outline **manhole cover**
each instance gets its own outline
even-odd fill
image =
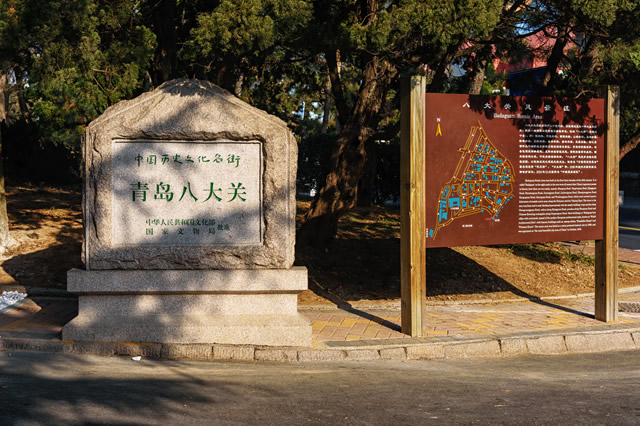
[[[618,304],[618,308],[620,312],[640,313],[640,303],[623,302],[619,302]]]

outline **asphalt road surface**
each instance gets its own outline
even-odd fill
[[[640,209],[636,208],[630,208],[620,207],[619,212],[619,247],[634,250],[640,250]]]
[[[527,357],[486,360],[457,360],[312,364],[170,362],[73,355],[20,352],[0,353],[0,424],[234,424],[365,424],[386,425],[409,424],[613,424],[640,424],[640,351],[601,354]]]

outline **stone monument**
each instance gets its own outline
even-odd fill
[[[282,121],[244,103],[226,91],[208,82],[182,79],[168,82],[150,92],[111,107],[87,128],[83,141],[84,170],[83,213],[84,220],[83,259],[86,268],[68,271],[68,290],[79,296],[79,315],[63,328],[63,339],[82,341],[132,341],[141,342],[246,344],[280,346],[310,346],[312,329],[308,320],[297,312],[297,294],[307,288],[307,268],[293,267],[295,235],[295,182],[297,163],[297,146],[294,137]]]

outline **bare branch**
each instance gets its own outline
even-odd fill
[[[627,154],[634,149],[640,144],[640,129],[638,129],[629,139],[624,145],[620,147],[619,156],[620,160]]]
[[[338,58],[339,53],[336,49],[326,54],[326,60],[329,71],[329,76],[331,81],[332,91],[336,106],[338,120],[341,125],[345,124],[349,115],[349,110],[345,100],[339,71]]]

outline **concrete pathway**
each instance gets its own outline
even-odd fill
[[[312,348],[278,348],[208,344],[176,345],[145,343],[97,343],[60,341],[62,327],[78,314],[77,300],[69,297],[52,297],[47,294],[57,294],[46,289],[21,289],[33,295],[18,305],[0,311],[0,351],[35,350],[106,355],[139,355],[154,358],[181,359],[223,359],[246,360],[300,361],[388,359],[451,358],[506,356],[524,354],[552,354],[607,351],[640,348],[640,312],[620,312],[617,323],[603,323],[594,319],[594,300],[592,294],[530,300],[522,299],[498,302],[450,302],[428,305],[427,314],[429,325],[425,337],[412,338],[400,332],[400,303],[381,305],[355,305],[346,307],[302,305],[298,310],[312,322]],[[640,282],[638,287],[619,290],[619,302],[640,306]],[[619,259],[625,263],[640,263],[640,252],[620,248]],[[593,246],[565,243],[573,252],[591,253]]]
[[[594,302],[592,294],[576,297],[489,303],[451,303],[428,306],[429,328],[425,337],[413,338],[400,333],[400,309],[392,306],[386,309],[352,308],[321,309],[316,306],[301,306],[300,311],[312,322],[313,338],[312,348],[277,348],[223,345],[178,345],[131,343],[97,343],[60,341],[61,328],[77,314],[77,301],[69,298],[33,297],[25,299],[23,303],[0,314],[0,350],[39,350],[74,353],[93,353],[103,355],[138,355],[154,358],[183,359],[216,359],[298,361],[349,360],[377,359],[460,358],[515,355],[528,353],[551,354],[640,348],[640,313],[620,312],[618,322],[607,324],[593,319]],[[620,302],[640,304],[640,287],[620,291]]]

